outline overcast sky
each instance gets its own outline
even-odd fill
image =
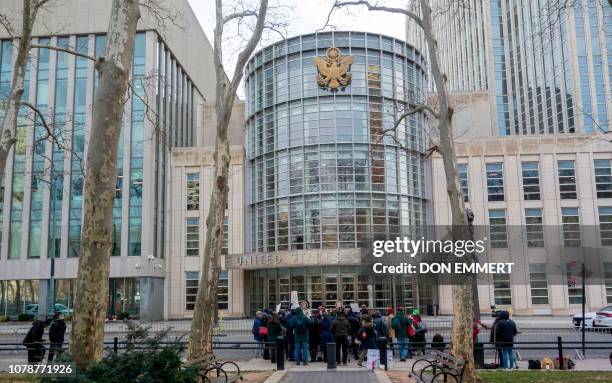
[[[330,24],[334,25],[340,30],[366,31],[384,34],[405,40],[405,20],[403,16],[380,12],[369,12],[363,7],[352,6],[349,14],[344,10],[336,10],[331,20]],[[311,33],[323,26],[328,15],[333,0],[276,0],[285,4],[290,4],[293,8],[289,21],[288,37]],[[215,19],[215,13],[214,0],[188,0],[211,43],[212,39]],[[226,71],[231,72],[235,63],[231,58],[236,55],[230,55],[226,53],[224,58]],[[406,4],[406,0],[386,0],[385,5],[402,6]],[[279,35],[273,34],[268,41],[263,42],[263,47],[279,39]],[[233,0],[226,0],[225,3],[232,4]],[[244,94],[241,89],[238,95]]]

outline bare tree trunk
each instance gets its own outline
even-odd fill
[[[39,8],[44,3],[40,1],[23,0],[22,27],[22,31],[19,40],[18,51],[12,74],[12,82],[10,94],[2,125],[2,129],[0,139],[0,179],[2,179],[5,172],[6,163],[10,150],[16,141],[16,133],[18,114],[21,99],[24,92],[24,86],[26,67],[30,49],[32,28]]]
[[[189,343],[188,361],[195,361],[212,352],[213,316],[216,299],[219,275],[221,268],[221,254],[223,238],[223,222],[229,189],[228,183],[230,156],[228,137],[228,128],[237,89],[242,78],[245,65],[261,38],[268,8],[268,0],[261,0],[253,33],[246,46],[239,55],[231,82],[227,81],[222,61],[222,41],[224,24],[233,19],[242,18],[245,12],[229,15],[224,17],[222,13],[222,0],[216,0],[216,25],[214,33],[214,60],[217,84],[215,105],[217,118],[215,150],[214,156],[215,166],[212,191],[208,216],[206,222],[206,238],[198,292],[196,299],[195,310],[192,322]]]
[[[445,76],[438,61],[439,57],[437,42],[434,38],[432,20],[432,11],[427,0],[420,0],[420,6],[422,18],[422,27],[428,48],[431,71],[436,87],[438,98],[438,128],[440,140],[438,150],[442,157],[447,189],[451,210],[453,240],[468,239],[470,235],[458,170],[453,138],[452,121],[453,110],[450,106]],[[474,307],[472,285],[472,277],[465,275],[454,275],[452,288],[453,300],[453,323],[451,343],[451,351],[453,355],[468,362],[464,374],[464,381],[469,383],[479,380],[475,373],[473,353],[473,321]]]
[[[84,215],[81,236],[81,251],[76,285],[75,312],[71,338],[71,351],[79,367],[86,368],[88,363],[102,358],[104,327],[107,309],[109,281],[109,267],[113,233],[113,205],[115,194],[117,171],[117,154],[122,116],[132,64],[135,33],[140,14],[138,0],[114,0],[110,18],[104,59],[98,60],[96,66],[100,71],[100,84],[96,93],[89,139],[85,172],[84,197]]]

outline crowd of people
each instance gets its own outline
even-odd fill
[[[276,312],[270,310],[258,311],[254,320],[252,330],[255,341],[262,343],[256,354],[274,362],[276,355],[276,342],[281,338],[286,358],[291,361],[295,361],[297,365],[318,361],[328,362],[327,343],[336,343],[336,361],[346,366],[350,354],[362,366],[369,349],[379,349],[382,339],[393,349],[395,344],[400,361],[404,361],[413,355],[425,353],[427,328],[418,309],[410,310],[388,308],[384,315],[378,310],[369,309],[363,304],[357,312],[349,307],[323,308],[305,310],[302,306]],[[431,345],[443,350],[446,346],[443,338],[439,333],[433,336],[437,343]]]
[[[53,362],[54,358],[62,353],[66,329],[66,325],[64,320],[64,316],[60,313],[56,312],[52,319],[48,319],[44,321],[39,320],[35,320],[22,342],[28,351],[28,363],[39,363],[43,361],[46,351],[44,344],[44,338],[45,329],[49,328],[48,332],[49,342],[49,352],[47,358],[48,362]]]
[[[274,362],[277,354],[276,345],[281,341],[285,358],[296,363],[306,365],[310,362],[321,361],[327,362],[327,343],[335,343],[336,360],[338,364],[347,365],[349,354],[361,367],[369,349],[379,349],[383,340],[401,362],[409,359],[416,355],[424,355],[431,350],[443,351],[448,348],[444,338],[440,333],[434,334],[428,343],[426,335],[428,329],[418,309],[388,308],[384,314],[377,310],[370,309],[363,305],[357,310],[347,307],[309,309],[304,305],[290,309],[274,312],[269,309],[257,312],[253,324],[252,331],[255,341],[261,343],[261,347],[257,349],[256,357],[262,356]],[[473,340],[476,344],[481,327],[490,331],[489,341],[494,345],[502,368],[514,368],[513,341],[518,332],[515,324],[510,318],[509,311],[498,311],[492,326],[488,326],[478,320],[474,320],[473,333]]]

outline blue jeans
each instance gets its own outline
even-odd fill
[[[409,355],[409,339],[407,338],[397,338],[397,341],[399,345],[399,351],[400,359],[406,359]]]
[[[503,368],[514,368],[514,360],[513,349],[511,348],[502,348],[500,349],[501,353],[502,364]]]
[[[301,361],[305,364],[309,363],[308,362],[309,354],[309,343],[307,342],[295,342],[294,347],[294,356],[296,363],[300,363]]]

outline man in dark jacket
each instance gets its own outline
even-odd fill
[[[26,335],[22,342],[26,347],[28,351],[28,363],[39,363],[43,360],[45,352],[43,341],[43,337],[45,328],[48,327],[49,323],[48,321],[43,322],[43,321],[37,320],[33,322],[32,326]]]
[[[324,312],[319,326],[320,330],[320,340],[322,348],[324,362],[327,363],[327,343],[334,342],[334,338],[331,331],[332,321],[328,312]]]
[[[501,356],[503,368],[514,368],[513,343],[514,337],[518,334],[515,322],[509,319],[509,311],[502,311],[498,314],[500,319],[495,326],[495,345],[501,352]]]
[[[54,318],[49,329],[49,334],[50,348],[48,356],[48,362],[52,362],[56,354],[60,356],[63,350],[63,346],[66,329],[66,325],[64,320],[64,316],[60,313],[55,313]]]
[[[316,315],[312,315],[311,320],[312,318],[312,323],[309,327],[309,341],[310,361],[314,363],[316,360],[320,343],[320,323],[319,319]]]
[[[306,317],[303,312],[301,306],[296,309],[295,315],[291,320],[291,327],[293,328],[294,336],[294,347],[295,349],[294,354],[296,365],[300,365],[301,360],[305,366],[308,364],[309,340],[309,328],[313,323],[312,319]]]
[[[358,365],[362,366],[363,361],[366,357],[369,349],[378,349],[377,342],[378,335],[375,329],[371,317],[366,317],[363,323],[363,327],[359,329],[357,335],[357,339],[360,343],[360,353],[358,361]]]
[[[334,335],[336,346],[336,361],[340,364],[340,351],[342,348],[342,364],[345,365],[347,364],[348,353],[348,349],[349,343],[348,338],[351,332],[351,325],[342,311],[339,311],[337,317],[333,322],[330,329],[331,333]]]
[[[357,332],[361,326],[361,323],[358,317],[359,313],[356,313],[349,309],[349,313],[347,316],[347,320],[349,321],[351,329],[350,335],[351,339],[350,341],[350,345],[353,351],[353,356],[356,361],[359,355],[359,348],[355,341]]]
[[[399,347],[400,361],[405,361],[409,354],[408,326],[413,324],[411,322],[406,316],[403,308],[399,308],[397,314],[392,321],[392,326],[395,332],[396,337]]]

